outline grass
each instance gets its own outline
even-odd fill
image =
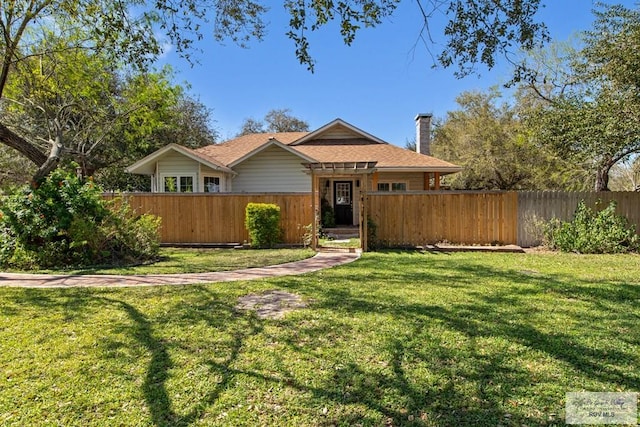
[[[260,267],[290,262],[308,258],[315,254],[311,249],[271,249],[249,250],[217,249],[160,248],[160,259],[156,262],[149,264],[133,266],[121,266],[115,267],[109,266],[80,269],[54,270],[38,270],[37,273],[90,274],[122,274],[120,275],[194,273],[226,271],[254,267]]]
[[[319,240],[319,244],[321,247],[332,248],[361,248],[360,238],[339,239],[339,240],[320,238]]]
[[[392,251],[366,254],[359,262],[306,275],[236,283],[129,289],[53,289],[45,290],[0,288],[0,425],[97,425],[176,426],[299,425],[526,426],[564,425],[564,394],[569,391],[640,391],[640,255],[588,256],[549,254],[408,253]],[[310,304],[309,308],[290,313],[282,320],[260,320],[254,314],[233,309],[239,296],[278,288],[302,295]]]

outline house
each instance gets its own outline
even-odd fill
[[[334,208],[336,225],[353,225],[358,223],[360,191],[414,191],[439,190],[441,176],[461,171],[461,167],[430,156],[430,114],[419,114],[416,118],[416,152],[408,150],[388,143],[340,119],[336,119],[312,132],[261,133],[245,135],[223,143],[204,147],[194,150],[172,143],[140,160],[126,169],[128,173],[150,175],[152,192],[204,192],[286,193],[313,192]]]

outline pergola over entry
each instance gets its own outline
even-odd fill
[[[312,211],[314,216],[312,223],[312,249],[317,250],[317,232],[318,204],[320,195],[319,190],[319,181],[321,177],[340,176],[359,176],[364,175],[365,179],[362,179],[363,185],[362,191],[366,194],[368,190],[368,180],[366,176],[375,173],[377,161],[357,161],[355,162],[315,162],[303,163],[303,165],[311,176]],[[367,221],[363,221],[362,218],[367,218],[366,203],[362,203],[361,208],[363,211],[360,216],[359,225],[361,236],[367,233]]]

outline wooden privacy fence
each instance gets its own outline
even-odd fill
[[[281,226],[284,232],[283,238],[284,243],[301,244],[305,231],[304,226],[312,223],[311,195],[298,193],[278,194],[231,194],[178,194],[156,193],[131,193],[123,195],[137,213],[149,213],[162,217],[161,240],[164,243],[242,243],[249,239],[245,224],[245,209],[248,203],[273,203],[281,208]],[[107,199],[115,197],[107,195]]]
[[[588,207],[596,209],[604,209],[611,201],[615,201],[617,205],[616,212],[626,217],[630,223],[635,225],[636,231],[640,233],[640,192],[567,192],[531,191],[529,192],[518,192],[518,237],[517,244],[524,247],[536,246],[542,243],[544,223],[554,218],[566,221],[572,219],[579,202],[583,199]]]
[[[463,244],[517,244],[524,247],[537,245],[541,243],[544,223],[553,218],[568,220],[572,218],[579,201],[584,200],[589,207],[605,207],[612,200],[616,200],[618,213],[624,215],[640,232],[640,192],[412,192],[401,193],[373,192],[365,195],[366,205],[360,208],[376,224],[377,240],[385,246],[419,246],[444,241]],[[301,244],[306,226],[311,224],[313,216],[310,193],[201,194],[133,193],[124,195],[138,213],[151,213],[162,217],[162,243],[241,243],[249,239],[244,225],[246,205],[250,202],[277,204],[281,209],[281,226],[284,232],[284,243]]]
[[[368,202],[367,207],[368,215],[376,225],[377,241],[384,246],[419,246],[444,241],[469,244],[486,244],[490,243],[515,244],[517,240],[518,197],[517,193],[491,192],[476,193],[460,192],[389,193],[376,192],[367,194]]]

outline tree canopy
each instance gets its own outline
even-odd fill
[[[241,45],[247,45],[251,39],[263,39],[267,28],[265,16],[269,8],[260,0],[186,0],[178,2],[163,0],[148,2],[137,0],[112,1],[106,0],[5,0],[0,7],[0,109],[6,111],[6,89],[14,75],[26,62],[33,70],[34,60],[62,53],[90,56],[96,54],[109,66],[126,69],[149,67],[162,51],[163,44],[170,43],[187,59],[192,58],[193,43],[211,31],[215,40],[231,40]],[[534,18],[542,0],[419,0],[417,6],[424,20],[421,36],[426,42],[430,19],[436,13],[444,13],[449,21],[444,31],[447,42],[439,58],[441,65],[458,67],[457,75],[471,73],[477,64],[494,65],[496,56],[513,49],[534,47],[548,39],[546,28]],[[290,16],[288,36],[294,41],[296,57],[312,70],[314,63],[308,38],[309,33],[320,29],[332,22],[338,22],[340,36],[347,45],[352,43],[360,28],[375,26],[394,13],[400,0],[343,0],[336,2],[321,2],[310,0],[286,0],[283,4]],[[44,176],[60,162],[62,144],[56,142],[56,127],[42,128],[38,138],[0,118],[0,143],[12,148],[38,166],[37,179]],[[69,108],[58,105],[57,116],[68,113]],[[69,81],[68,92],[83,90]],[[59,74],[62,70],[52,68],[51,73]]]
[[[556,151],[559,155],[591,170],[593,175],[593,188],[597,191],[609,190],[609,174],[614,166],[640,152],[640,48],[640,11],[628,9],[621,6],[603,6],[596,13],[594,28],[586,33],[581,48],[572,50],[560,58],[549,55],[538,55],[531,62],[534,66],[526,65],[526,87],[542,100],[528,112],[528,122],[539,140]],[[548,70],[564,70],[559,75]]]
[[[245,119],[237,136],[240,136],[253,133],[276,132],[300,132],[309,131],[309,127],[308,123],[292,115],[290,109],[272,109],[265,115],[264,120],[257,120],[253,118],[249,118]]]
[[[434,155],[464,167],[463,171],[448,178],[448,184],[456,189],[483,190],[559,189],[571,186],[571,179],[565,172],[570,169],[544,147],[537,145],[523,125],[518,115],[518,109],[506,103],[499,103],[502,94],[496,88],[488,92],[466,92],[457,97],[459,109],[448,113],[446,119],[437,124],[432,147]]]

